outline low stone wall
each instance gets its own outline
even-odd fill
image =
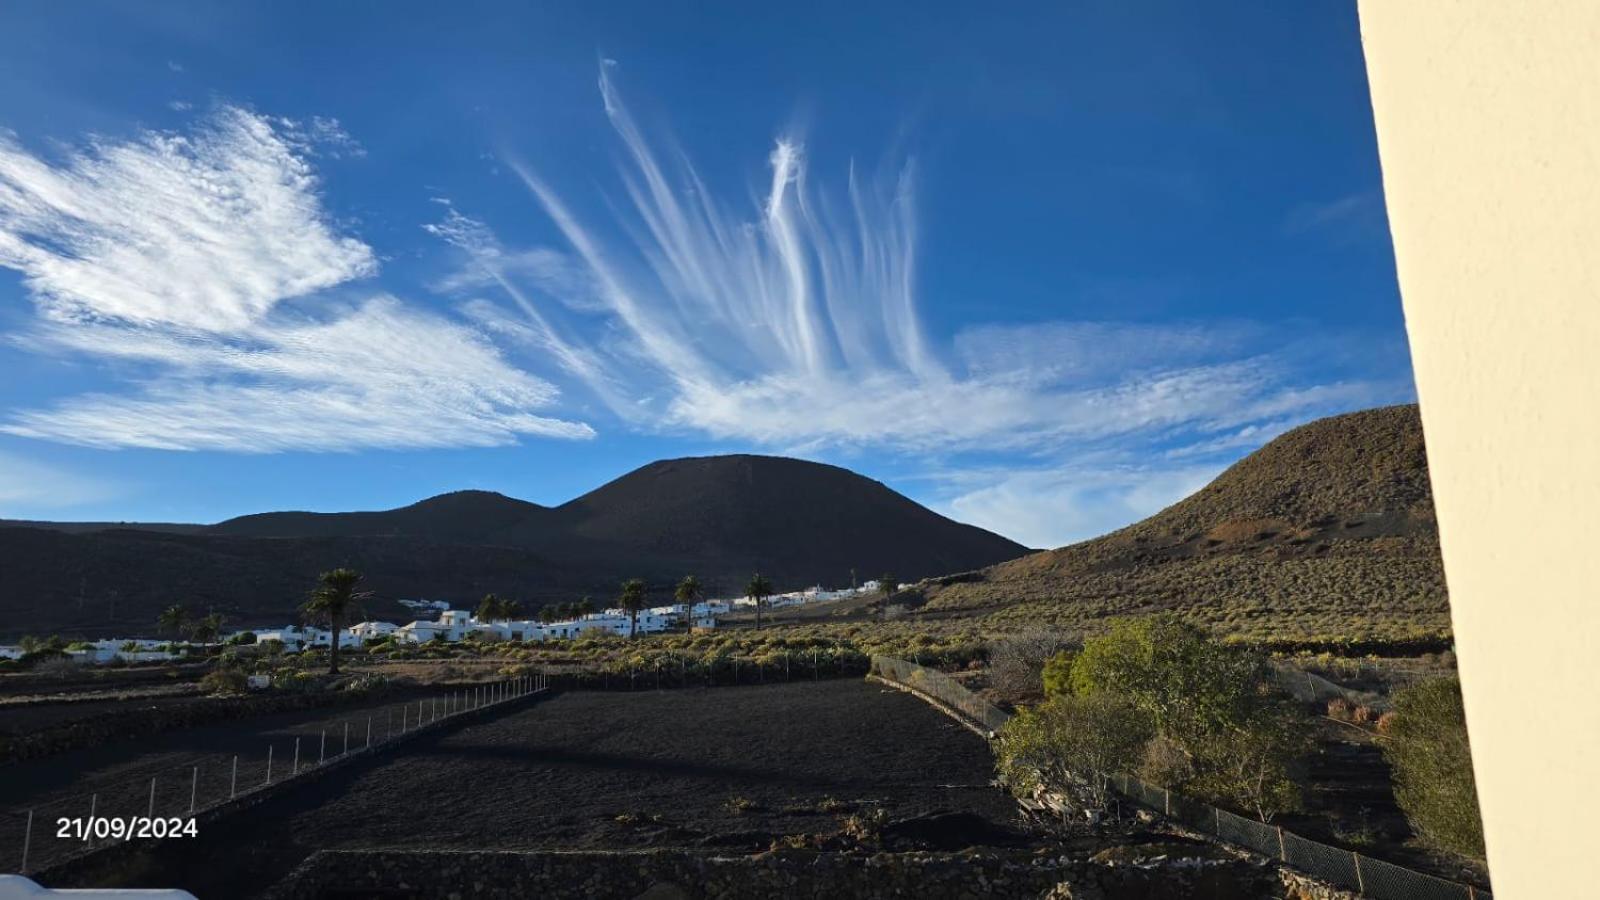
[[[869,854],[790,851],[732,858],[682,849],[633,852],[578,851],[502,852],[474,851],[407,852],[396,851],[319,851],[268,893],[269,900],[294,900],[375,895],[393,898],[449,898],[455,900],[636,898],[652,900],[745,900],[749,898],[917,898],[921,900],[970,900],[981,897],[1050,897],[1060,900],[1246,900],[1283,897],[1283,887],[1273,868],[1240,860],[1185,859],[1140,865],[1118,865],[1018,851],[997,852]]]

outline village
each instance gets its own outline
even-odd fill
[[[755,610],[756,600],[749,596],[656,606],[639,610],[636,615],[618,607],[551,621],[528,618],[481,618],[472,611],[453,609],[448,601],[400,600],[399,604],[417,612],[437,614],[437,619],[418,619],[402,624],[379,620],[363,621],[338,629],[340,647],[361,647],[375,641],[388,640],[409,645],[431,642],[494,641],[543,642],[601,635],[630,636],[663,633],[674,629],[705,630],[716,629],[719,618],[744,610]],[[181,658],[187,649],[219,645],[244,645],[276,643],[285,652],[328,648],[333,644],[334,631],[303,624],[238,629],[219,634],[215,641],[176,641],[158,638],[113,638],[73,643],[61,651],[73,662],[93,665],[166,661]],[[764,609],[784,608],[837,600],[877,591],[879,582],[870,580],[856,587],[832,590],[819,586],[765,597],[761,602]],[[28,651],[24,646],[0,646],[0,659],[19,659]]]

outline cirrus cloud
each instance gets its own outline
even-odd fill
[[[1409,388],[1397,379],[1306,366],[1304,347],[1287,354],[1283,335],[1260,323],[1067,321],[1020,324],[971,323],[945,343],[930,336],[918,308],[916,170],[910,160],[871,174],[851,166],[832,189],[809,172],[803,145],[790,135],[776,140],[757,202],[747,209],[720,201],[684,154],[649,141],[614,84],[615,63],[600,67],[601,103],[624,152],[617,178],[627,202],[606,204],[610,220],[595,224],[527,162],[508,153],[508,164],[563,240],[563,246],[509,247],[488,224],[449,204],[444,218],[426,229],[462,252],[461,271],[435,283],[444,292],[471,292],[474,315],[558,358],[565,374],[591,390],[634,427],[793,450],[876,447],[920,453],[1021,452],[1043,456],[1086,441],[1170,438],[1176,429],[1208,441],[1269,420],[1303,418],[1404,397]],[[500,304],[481,294],[503,292]]]
[[[131,366],[132,388],[68,396],[50,407],[15,411],[0,429],[11,434],[94,446],[257,451],[511,444],[521,435],[579,439],[594,435],[590,426],[542,414],[560,393],[554,385],[513,365],[473,323],[413,307],[376,291],[351,302],[334,302],[327,289],[358,282],[377,272],[376,254],[360,239],[341,233],[325,209],[307,154],[310,143],[331,143],[334,154],[359,155],[359,145],[332,119],[313,118],[307,126],[224,106],[187,134],[147,132],[122,142],[99,140],[55,163],[32,154],[11,137],[0,139],[0,265],[19,270],[39,316],[33,327],[8,338],[24,348]]]

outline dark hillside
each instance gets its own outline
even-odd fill
[[[1,612],[7,624],[0,636],[60,631],[87,636],[149,630],[159,610],[174,603],[221,611],[236,625],[288,623],[319,571],[346,565],[365,572],[378,598],[367,612],[386,618],[404,617],[399,598],[443,599],[470,605],[489,590],[536,606],[590,595],[609,601],[624,578],[646,578],[654,599],[665,603],[676,580],[692,572],[717,596],[737,593],[755,570],[770,576],[779,590],[847,583],[853,567],[864,580],[888,569],[906,580],[984,566],[1020,555],[1027,549],[994,534],[945,519],[876,482],[840,468],[780,458],[737,456],[664,461],[647,466],[555,509],[483,491],[454,492],[389,511],[344,513],[284,512],[245,516],[187,533],[121,528],[0,527]]]
[[[909,579],[961,569],[967,560],[1010,560],[1027,549],[998,535],[939,516],[876,481],[838,467],[778,457],[741,455],[676,459],[651,463],[555,510],[569,533],[596,543],[658,555],[685,556],[811,583],[842,584],[854,566],[863,580],[889,570]]]
[[[439,495],[408,506],[386,511],[337,513],[273,512],[241,516],[205,528],[204,533],[240,537],[411,536],[438,541],[500,543],[500,536],[511,530],[527,526],[549,512],[547,507],[488,491],[465,490]]]

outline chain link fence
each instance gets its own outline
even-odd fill
[[[1010,718],[1009,714],[975,694],[944,673],[892,657],[874,655],[871,659],[871,673],[922,693],[955,710],[992,735],[1000,730]]]
[[[1281,690],[1298,700],[1310,703],[1323,703],[1335,699],[1342,699],[1351,704],[1366,706],[1380,713],[1392,709],[1392,703],[1385,697],[1374,692],[1353,690],[1310,672],[1304,671],[1281,661],[1275,661],[1272,665],[1273,678]]]
[[[1141,806],[1158,813],[1193,830],[1276,860],[1315,878],[1381,900],[1493,900],[1489,891],[1431,876],[1301,837],[1284,829],[1189,798],[1129,775],[1119,774],[1108,779],[1117,792]],[[978,723],[991,733],[998,732],[1011,717],[944,674],[903,660],[875,655],[872,660],[872,674],[921,692]]]
[[[203,755],[179,765],[139,772],[88,793],[52,800],[29,808],[0,812],[0,872],[24,874],[41,871],[113,844],[146,837],[174,837],[190,833],[195,817],[214,812],[265,790],[312,775],[331,764],[405,740],[448,720],[547,689],[547,676],[536,674],[383,705],[264,742],[257,752]]]

